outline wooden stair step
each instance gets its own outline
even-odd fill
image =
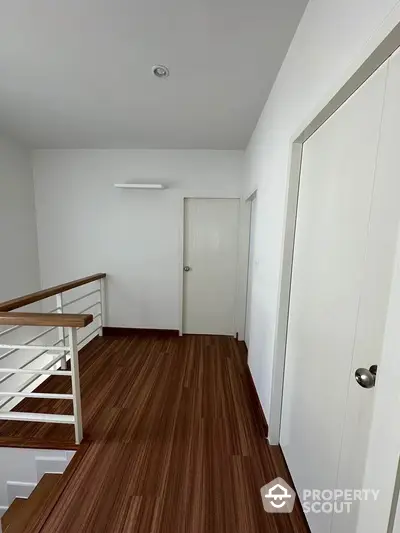
[[[11,505],[4,514],[1,519],[2,528],[4,533],[6,532],[9,526],[13,523],[15,523],[24,512],[24,507],[28,499],[22,498],[15,498]]]
[[[39,514],[46,501],[51,497],[51,493],[61,477],[61,474],[45,474],[32,492],[28,499],[22,500],[23,503],[17,503],[18,509],[12,512],[6,520],[7,522],[7,528],[4,522],[4,519],[12,508],[18,499],[15,500],[2,518],[2,522],[4,533],[22,533],[30,521],[34,520]]]

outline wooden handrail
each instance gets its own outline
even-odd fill
[[[106,273],[100,273],[59,285],[20,297],[1,303],[0,304],[0,315],[42,300],[60,293],[68,291],[78,287],[101,279],[106,277]],[[2,322],[4,317],[2,316],[0,320],[0,324],[10,324],[10,322]],[[47,322],[44,324],[39,325],[53,325]],[[31,313],[21,313],[28,316]],[[25,325],[38,325],[36,324],[29,324],[25,323]],[[72,316],[81,316],[79,315],[69,315]],[[48,316],[56,316],[51,314]],[[59,315],[65,317],[66,315]],[[20,324],[18,321],[16,325]],[[81,327],[80,325],[75,327]]]
[[[0,312],[0,325],[8,325],[12,326],[16,325],[29,326],[46,326],[73,327],[78,328],[85,327],[93,321],[93,315],[89,314],[68,314],[46,313]]]
[[[18,373],[22,373],[25,368],[46,353],[61,352],[59,356],[52,359],[44,368],[38,369],[30,379],[18,390],[0,394],[12,398],[26,397],[49,398],[61,398],[61,394],[25,393],[27,386],[35,382],[37,374],[47,375],[47,371],[60,362],[60,369],[67,369],[67,351],[70,355],[72,394],[66,395],[73,403],[73,415],[54,415],[46,413],[20,413],[1,411],[0,418],[4,420],[15,420],[35,422],[58,423],[69,423],[75,425],[75,439],[77,444],[81,443],[83,436],[79,369],[78,346],[95,334],[103,332],[105,299],[105,289],[103,280],[99,285],[100,301],[95,303],[100,305],[100,312],[94,316],[90,314],[84,314],[92,305],[83,310],[81,314],[64,314],[63,298],[58,295],[56,313],[18,312],[13,312],[14,310],[93,282],[101,280],[106,277],[104,272],[59,285],[4,302],[0,304],[0,325],[14,326],[0,333],[5,336],[21,326],[28,326],[51,327],[22,344],[0,343],[1,349],[11,349],[1,355],[1,359],[7,358],[19,350],[26,350],[41,351],[37,355],[25,362],[21,367],[15,368],[15,362],[7,371],[8,375],[2,381]],[[58,339],[56,344],[47,345],[43,344],[30,344],[58,328]],[[100,318],[100,324],[78,343],[77,329],[87,327],[95,318]],[[81,297],[69,302],[70,305],[98,291],[94,290]],[[68,328],[68,345],[66,341],[65,328]],[[57,346],[61,341],[64,346]],[[2,406],[8,404],[8,399]]]

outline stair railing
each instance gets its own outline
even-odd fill
[[[0,326],[11,326],[0,333],[0,350],[8,350],[0,354],[0,381],[0,398],[6,398],[6,402],[0,403],[0,420],[41,422],[48,423],[73,424],[75,428],[75,440],[78,445],[83,438],[80,380],[78,350],[96,336],[103,334],[103,328],[106,322],[106,274],[101,273],[60,285],[8,301],[0,303]],[[71,400],[73,405],[73,415],[23,412],[19,410],[7,410],[3,408],[16,398],[34,398],[56,400]],[[38,383],[53,375],[60,376],[70,376],[72,384],[72,394],[44,393],[31,391]],[[20,343],[3,342],[3,338],[18,333],[21,328],[34,326],[47,329]],[[56,307],[46,312],[15,312],[15,310],[56,296]],[[1,390],[1,385],[14,376],[24,374],[31,376],[18,390],[9,391]],[[68,291],[94,283],[98,286],[76,298],[65,301],[64,296]],[[81,301],[90,297],[92,303],[75,313],[64,313],[72,307],[77,307]],[[17,354],[24,350],[33,352],[33,356],[17,364]],[[38,364],[45,354],[50,360],[38,368],[31,368],[32,364]],[[44,344],[35,344],[40,339],[52,337],[53,332],[55,336],[51,341]],[[78,339],[78,333],[85,330],[92,323],[91,331]],[[8,367],[1,366],[5,359]]]

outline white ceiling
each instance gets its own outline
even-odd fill
[[[33,148],[184,148],[245,149],[308,0],[0,0],[0,123],[2,128]],[[167,80],[159,80],[152,75],[151,66],[161,63],[170,67],[171,75]]]

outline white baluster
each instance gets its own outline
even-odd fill
[[[73,402],[73,407],[75,423],[75,438],[76,444],[80,444],[83,438],[82,416],[81,401],[80,379],[79,372],[78,346],[77,337],[77,328],[68,328],[69,338],[70,345],[69,345],[71,357],[72,384]]]
[[[103,329],[107,323],[107,315],[106,317],[107,309],[106,287],[105,283],[107,279],[103,278],[101,279],[100,280],[100,304],[101,312],[100,310],[101,316],[100,318],[101,322],[101,328],[99,334],[99,336],[103,336]]]
[[[63,295],[64,294],[60,293],[56,295],[57,311],[57,313],[62,314],[63,312]],[[62,345],[65,346],[65,328],[59,326],[58,331],[58,338],[59,342],[62,342]],[[67,369],[67,365],[66,356],[65,357],[61,359],[60,364],[61,362],[61,367],[62,371]]]

